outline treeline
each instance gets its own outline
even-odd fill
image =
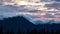
[[[1,26],[0,29],[0,34],[60,34],[60,30],[54,31],[54,29],[51,30],[51,32],[47,31],[43,29],[39,31],[36,30],[36,28],[30,31],[27,29],[26,32],[21,32],[18,28],[17,32],[12,31],[14,30],[9,31],[9,29],[7,32],[3,32],[3,28]]]

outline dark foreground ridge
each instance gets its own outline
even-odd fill
[[[23,17],[17,16],[16,17],[6,18],[3,19],[5,20],[0,20],[0,34],[60,34],[60,24],[51,24],[53,25],[49,24],[43,24],[35,25],[28,20],[26,19],[22,16]]]

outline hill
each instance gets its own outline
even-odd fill
[[[20,33],[25,34],[50,34],[59,33],[60,31],[60,26],[59,28],[60,24],[53,24],[55,23],[51,24],[47,23],[48,24],[43,24],[35,25],[28,20],[22,16],[17,16],[15,17],[4,18],[4,20],[0,20],[0,34],[4,33],[5,34],[11,34],[15,33],[16,34],[17,33],[22,34]],[[37,23],[38,23],[38,22],[37,21]]]

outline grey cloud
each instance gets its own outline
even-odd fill
[[[54,18],[54,16],[50,14],[46,14],[45,17],[48,18]]]
[[[60,7],[60,3],[53,3],[51,4],[47,4],[44,6],[48,7],[52,7],[57,8],[55,7]]]
[[[55,0],[53,0],[41,0],[41,2],[51,2]]]
[[[60,2],[60,0],[56,0],[54,1]]]
[[[25,8],[21,8],[23,7],[16,8],[4,6],[0,6],[0,19],[3,15],[3,18],[11,17],[19,15],[18,12],[20,12],[24,11],[22,12],[29,11],[30,13],[30,11],[34,12],[33,11],[31,11],[35,9]],[[21,11],[21,10],[22,10],[23,11]],[[28,15],[27,14],[27,16],[28,16]]]

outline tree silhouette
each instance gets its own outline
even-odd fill
[[[60,34],[60,30],[58,30],[57,29],[56,34]]]
[[[30,33],[31,34],[38,34],[38,33],[35,27]]]
[[[30,33],[29,30],[28,28],[26,33],[29,34]]]
[[[9,32],[9,28],[7,32],[5,32],[5,34],[9,34],[10,30]]]
[[[1,25],[0,30],[0,34],[3,34],[3,27]]]
[[[18,27],[17,34],[22,34],[21,30],[20,32],[20,27],[19,29]]]
[[[10,29],[12,30],[8,33],[10,34],[14,34],[13,28]]]

